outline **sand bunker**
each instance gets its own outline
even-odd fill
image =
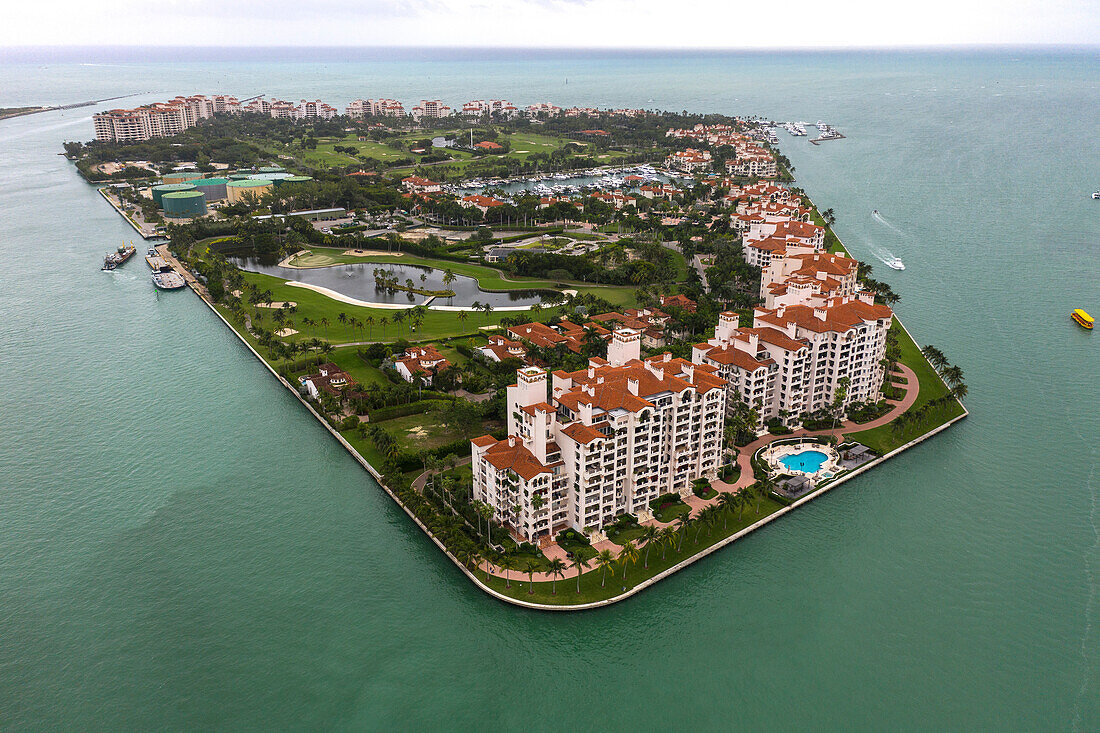
[[[295,334],[299,333],[297,330],[289,328],[284,328],[275,332],[275,335],[281,338],[285,338]]]
[[[296,307],[298,303],[291,301],[276,301],[269,303],[257,303],[255,307],[262,308],[281,309],[284,307]]]

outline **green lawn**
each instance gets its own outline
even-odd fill
[[[609,539],[616,544],[622,546],[631,541],[635,543],[644,530],[642,526],[638,525],[633,525],[619,532],[609,531],[607,533]]]
[[[956,401],[952,401],[936,409],[931,410],[924,418],[907,426],[899,433],[889,425],[869,430],[846,434],[846,438],[860,442],[882,455],[916,438],[963,413],[963,406]],[[914,411],[948,393],[947,387],[897,320],[891,330],[897,335],[901,349],[900,361],[910,367],[917,376],[920,387],[918,397],[910,411]]]
[[[360,358],[357,352],[358,347],[350,346],[335,349],[329,356],[330,360],[350,375],[353,380],[363,387],[373,384],[386,385],[391,383],[380,369],[370,366]]]
[[[669,523],[690,510],[690,506],[683,502],[678,502],[666,507],[662,510],[653,512],[655,518],[664,523]]]
[[[505,579],[490,575],[487,581],[485,573],[477,571],[477,578],[496,591],[520,600],[551,605],[572,605],[608,599],[634,587],[638,584],[780,509],[782,505],[767,499],[761,505],[761,513],[757,515],[753,506],[745,510],[742,520],[738,521],[735,515],[729,518],[725,531],[720,523],[711,529],[704,528],[696,545],[696,529],[691,527],[679,553],[674,546],[665,549],[665,559],[661,559],[662,548],[657,546],[650,552],[648,569],[642,568],[646,549],[641,547],[638,562],[626,568],[626,580],[622,580],[623,568],[618,562],[607,571],[606,586],[600,587],[603,571],[594,568],[581,576],[581,594],[576,593],[577,582],[575,577],[557,581],[557,595],[551,595],[551,582],[535,582],[533,595],[525,575],[511,573],[511,589],[506,588]]]
[[[445,422],[445,417],[432,411],[395,418],[374,423],[383,429],[393,437],[404,447],[415,450],[439,447],[463,439],[463,435]],[[501,427],[499,422],[487,421],[483,424],[485,433]]]

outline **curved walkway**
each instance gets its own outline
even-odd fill
[[[908,366],[899,363],[898,368],[901,376],[906,377],[905,394],[900,401],[890,401],[895,405],[886,415],[866,423],[846,421],[836,428],[820,431],[798,430],[784,436],[766,435],[741,448],[738,457],[738,465],[741,471],[737,481],[732,484],[718,480],[712,481],[712,487],[722,493],[737,493],[755,482],[751,459],[758,449],[778,439],[809,437],[836,436],[842,441],[844,433],[864,431],[886,425],[913,406],[919,394],[919,382],[915,374]],[[719,496],[706,500],[692,494],[684,500],[691,508],[690,514],[695,514],[704,507],[717,503]],[[548,559],[557,558],[569,563],[564,550],[554,542],[542,549]],[[597,552],[607,549],[617,556],[621,547],[608,539],[592,545]],[[477,568],[503,578],[506,574],[503,569],[483,560]],[[521,570],[509,570],[507,576],[518,582],[526,582],[529,576]],[[548,573],[537,572],[533,574],[533,582],[549,582],[556,579]],[[640,524],[664,528],[676,524],[662,522],[654,518]],[[576,577],[578,571],[569,567],[562,576],[556,578],[559,582]],[[590,563],[588,570],[596,569],[594,563]]]

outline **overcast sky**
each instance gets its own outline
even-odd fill
[[[898,46],[958,44],[1094,44],[1100,42],[1100,0],[921,0],[905,3],[876,0],[424,0],[108,0],[21,0],[8,4],[0,30],[0,45],[81,45],[266,46],[270,45],[415,46],[752,48],[757,47]]]

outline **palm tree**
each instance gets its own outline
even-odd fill
[[[382,330],[382,335],[384,339],[385,336],[385,330],[389,323],[387,317],[383,316],[379,318],[378,324]]]
[[[491,314],[494,309],[491,303],[485,303],[482,307],[482,309],[485,314],[488,323],[489,323]]]
[[[756,514],[759,516],[762,500],[768,496],[775,487],[774,481],[770,477],[766,477],[757,482],[756,487],[756,496],[757,500],[756,507]]]
[[[622,578],[625,582],[627,565],[628,563],[632,564],[636,562],[639,556],[639,551],[637,546],[632,541],[628,541],[623,545],[619,555],[619,560],[623,568],[623,574]]]
[[[337,316],[337,321],[342,324],[346,324],[348,320],[347,314],[343,312],[339,312]]]
[[[598,568],[602,570],[601,588],[605,587],[606,575],[607,569],[611,567],[615,561],[615,556],[607,548],[598,553],[595,559],[595,562]]]
[[[538,563],[533,560],[528,560],[525,565],[525,571],[529,577],[529,589],[528,594],[534,594],[533,577],[533,573],[538,570]]]
[[[920,350],[927,360],[937,371],[941,371],[948,365],[948,361],[943,352],[934,346],[927,345]]]
[[[667,548],[674,543],[675,531],[672,527],[663,527],[660,531],[659,543],[662,551],[661,556],[662,561],[665,560]]]
[[[457,316],[458,322],[463,322],[468,319],[469,313],[463,310],[458,312]]]
[[[727,529],[727,524],[728,518],[736,506],[737,502],[734,495],[724,491],[718,498],[717,506],[721,507],[723,514],[723,530]]]
[[[682,547],[683,540],[687,533],[687,531],[693,521],[691,517],[691,509],[678,517],[677,529],[680,535],[676,550],[679,553]]]
[[[590,563],[591,562],[578,553],[571,562],[570,567],[577,570],[577,593],[580,594],[580,579],[582,574]]]
[[[370,339],[373,327],[375,323],[375,318],[372,316],[368,316],[363,320],[368,330],[368,340]]]
[[[954,387],[962,383],[963,379],[963,372],[961,368],[954,365],[944,368],[941,374],[942,378],[949,386]]]
[[[497,563],[500,568],[505,571],[506,588],[511,588],[509,571],[515,569],[516,562],[510,555],[502,555]]]
[[[325,335],[327,340],[327,329],[329,322],[325,316],[320,319],[320,323],[324,329]]]
[[[547,562],[548,571],[552,576],[552,595],[556,595],[556,580],[564,575],[566,567],[565,563],[560,558],[553,558]]]
[[[648,558],[652,543],[659,540],[660,536],[660,531],[655,525],[646,525],[638,539],[644,543],[646,551],[644,559],[644,568],[648,568]]]

